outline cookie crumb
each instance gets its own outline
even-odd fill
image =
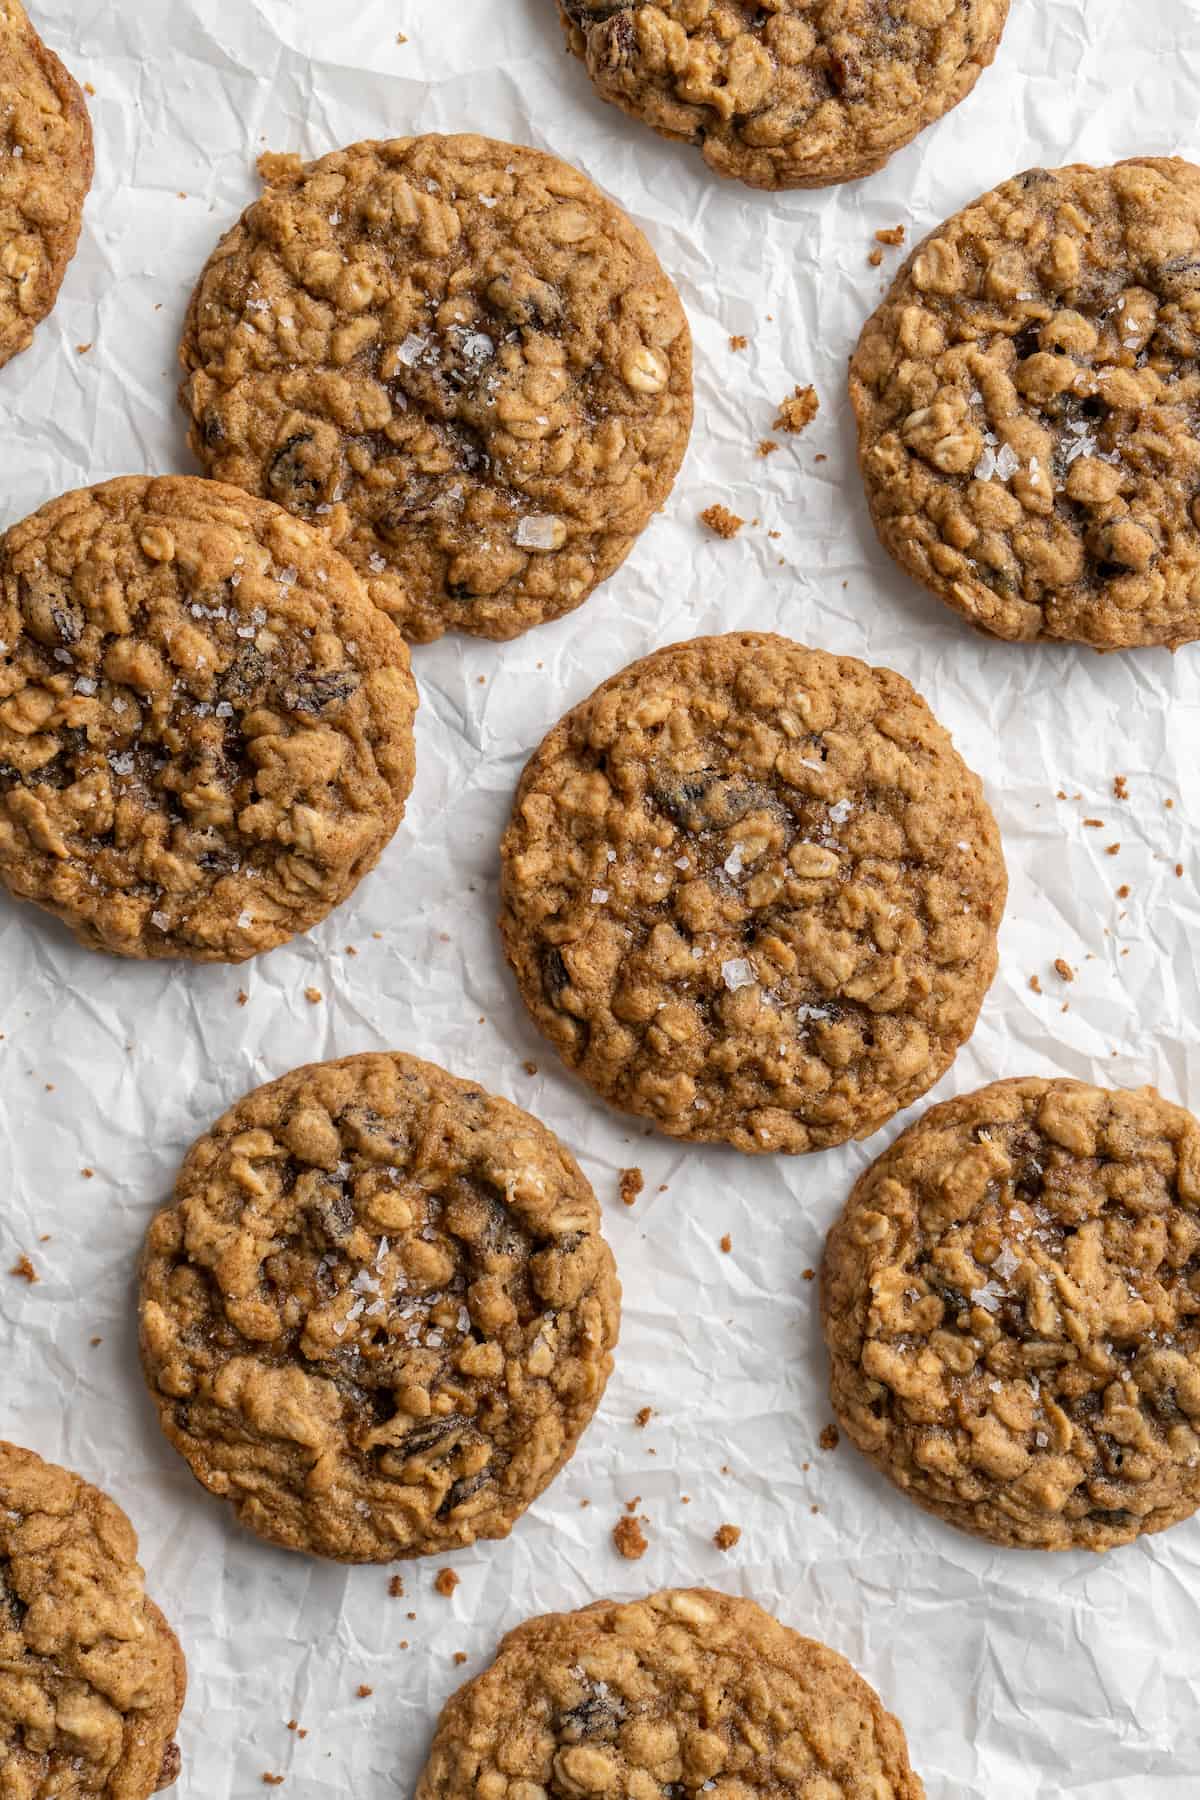
[[[96,89],[90,81],[87,81],[83,84],[85,93],[92,98],[96,97]]]
[[[821,1431],[818,1438],[819,1447],[824,1451],[831,1452],[837,1448],[840,1441],[840,1434],[836,1425],[830,1422]]]
[[[262,1784],[272,1786],[278,1786],[284,1783],[285,1777],[281,1774],[277,1774],[264,1771],[261,1777]]]
[[[905,240],[905,227],[901,224],[888,228],[883,228],[876,230],[875,235],[876,242],[882,245],[893,247],[901,245]]]
[[[462,1666],[467,1662],[468,1658],[467,1653],[460,1651],[453,1653],[453,1661],[456,1666]]]
[[[1103,820],[1095,818],[1085,818],[1082,822],[1085,828],[1103,828]]]
[[[389,1596],[393,1598],[404,1598],[405,1591],[403,1578],[399,1575],[394,1575],[389,1579],[388,1590]]]
[[[719,1526],[713,1535],[713,1543],[719,1550],[727,1552],[735,1547],[738,1543],[742,1534],[740,1528],[728,1522]]]
[[[653,1415],[653,1408],[647,1405],[641,1408],[635,1416],[635,1424],[640,1428],[645,1428]]]
[[[639,1522],[631,1516],[625,1515],[617,1521],[612,1534],[615,1547],[621,1556],[628,1560],[638,1560],[643,1556],[648,1548],[648,1541],[641,1529]]]
[[[236,1002],[239,1007],[247,1006],[249,997],[247,992],[243,989],[239,989],[236,998]]]
[[[641,1503],[642,1498],[639,1494],[625,1503],[626,1511],[634,1514]]]
[[[757,448],[757,455],[761,458],[767,458],[779,448],[777,440],[765,438],[759,441]]]
[[[1178,862],[1175,866],[1175,874],[1177,878],[1182,877],[1184,872],[1183,865]]]
[[[318,1004],[323,1000],[323,995],[321,990],[313,986],[305,987],[304,996],[307,1002],[312,1005]]]
[[[95,1172],[93,1168],[84,1166],[80,1171],[83,1178],[89,1180],[94,1178]]]
[[[1127,899],[1132,891],[1128,884],[1122,884],[1117,890],[1117,897],[1121,899]]]
[[[642,1169],[636,1167],[619,1170],[619,1188],[621,1201],[627,1206],[633,1206],[644,1187],[644,1178]]]
[[[877,247],[869,252],[867,259],[869,266],[876,268],[880,267],[883,261],[883,250]]]
[[[732,351],[739,352],[745,350],[748,344],[748,339],[745,335],[739,334],[734,334],[729,337],[729,346]]]
[[[1113,789],[1114,797],[1118,800],[1124,800],[1128,798],[1127,777],[1121,774],[1116,774],[1113,779]]]
[[[99,1347],[103,1342],[103,1338],[100,1336],[92,1336],[89,1341],[91,1347]]]
[[[1106,846],[1106,854],[1110,856],[1115,856],[1120,853],[1121,845],[1119,841]]]
[[[355,945],[348,944],[344,947],[346,956],[357,957],[359,953]]]
[[[436,1576],[433,1585],[436,1592],[444,1598],[451,1598],[462,1579],[457,1574],[452,1568],[443,1568]]]
[[[357,1697],[362,1698],[366,1698],[371,1697],[374,1691],[372,1687],[366,1684],[359,1684],[356,1690]]]
[[[523,1062],[522,1067],[524,1071],[528,1076],[533,1077],[537,1075],[539,1071],[538,1064],[530,1059]]]
[[[93,346],[92,342],[76,344],[75,348],[78,355],[83,355],[89,352]]]
[[[700,521],[717,536],[725,540],[734,539],[746,521],[719,503],[714,503],[699,514]]]
[[[719,1246],[722,1252],[727,1254],[731,1252],[732,1248],[732,1237],[726,1232],[719,1241]]]
[[[11,1276],[22,1279],[30,1285],[36,1284],[41,1280],[28,1255],[23,1253],[8,1271]]]
[[[1063,957],[1056,958],[1053,965],[1056,973],[1064,982],[1072,982],[1075,978],[1075,972]]]
[[[802,1279],[808,1282],[815,1280],[816,1271],[810,1267],[806,1267],[802,1272]]]
[[[1029,988],[1035,993],[1040,995],[1043,991],[1038,976],[1035,973],[1029,977]]]
[[[409,40],[405,34],[402,31],[397,33],[396,41],[398,45],[405,45]]]
[[[795,434],[802,433],[815,417],[819,409],[819,401],[813,386],[802,387],[797,384],[792,395],[780,403],[778,415],[775,419],[773,429]]]

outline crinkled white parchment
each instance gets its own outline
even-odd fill
[[[189,289],[215,239],[254,193],[253,158],[266,146],[314,155],[362,137],[468,128],[541,145],[581,165],[637,217],[680,285],[696,336],[698,409],[692,448],[675,493],[618,575],[577,614],[504,647],[457,639],[417,652],[419,772],[406,825],[348,905],[307,938],[239,970],[122,964],[82,951],[40,913],[0,900],[0,1125],[7,1198],[0,1214],[0,1272],[26,1251],[42,1275],[34,1288],[0,1273],[0,1430],[110,1488],[136,1521],[152,1591],[181,1633],[192,1680],[182,1731],[184,1800],[242,1800],[279,1772],[295,1800],[379,1800],[411,1791],[440,1702],[523,1616],[670,1583],[713,1582],[746,1594],[852,1657],[902,1719],[931,1800],[1193,1800],[1200,1790],[1200,1520],[1102,1559],[993,1551],[923,1517],[843,1446],[817,1448],[829,1412],[811,1269],[854,1175],[890,1138],[796,1161],[681,1148],[607,1111],[564,1073],[518,1007],[494,933],[497,842],[523,759],[564,709],[635,655],[697,633],[760,626],[896,667],[914,681],[989,785],[1013,879],[999,975],[973,1039],[936,1092],[943,1097],[1001,1075],[1058,1072],[1200,1100],[1197,858],[1200,650],[1097,655],[987,643],[891,567],[874,542],[855,471],[843,371],[859,329],[903,251],[867,266],[875,229],[904,222],[911,239],[1017,169],[1145,152],[1196,152],[1199,0],[1016,0],[997,62],[970,100],[866,183],[824,192],[769,196],[718,183],[693,151],[661,142],[602,103],[564,50],[549,0],[39,0],[34,16],[81,81],[92,83],[98,169],[79,256],[34,347],[0,375],[4,525],[61,490],[121,472],[191,468],[174,402],[176,338]],[[618,1365],[600,1413],[570,1467],[507,1541],[454,1556],[455,1597],[433,1593],[434,1561],[403,1565],[407,1599],[389,1599],[387,1569],[328,1567],[261,1546],[197,1487],[154,1423],[135,1358],[134,1256],[188,1142],[243,1090],[307,1060],[394,1045],[431,1057],[534,1109],[578,1152],[601,1197],[627,1296]],[[754,452],[793,383],[813,381],[822,399],[818,421],[764,462]],[[611,1525],[637,1495],[651,1547],[636,1565],[613,1553]],[[698,528],[696,514],[717,499],[759,524],[722,543]],[[638,1164],[647,1190],[631,1210],[617,1200],[617,1169]],[[710,1538],[728,1520],[744,1534],[728,1556]],[[1057,956],[1078,970],[1068,987],[1052,971]]]

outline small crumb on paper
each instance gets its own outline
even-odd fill
[[[779,446],[777,440],[766,438],[760,440],[757,449],[757,455],[761,458],[766,458],[778,450]]]
[[[31,1286],[41,1281],[28,1255],[23,1253],[9,1270],[11,1276],[24,1280]]]
[[[453,1655],[453,1661],[456,1666],[462,1666],[467,1662],[468,1658],[467,1653],[460,1651],[456,1651]]]
[[[309,1004],[314,1005],[321,1003],[323,995],[321,990],[313,986],[305,987],[304,993],[304,997]]]
[[[719,503],[714,503],[699,514],[700,521],[713,533],[724,540],[732,540],[745,524],[745,520]]]
[[[443,1568],[438,1572],[433,1584],[435,1591],[444,1598],[450,1598],[460,1584],[461,1578],[452,1568]]]
[[[713,1544],[722,1551],[727,1552],[733,1549],[738,1543],[742,1534],[741,1528],[729,1523],[721,1524],[713,1535]]]
[[[819,402],[815,389],[811,386],[802,387],[797,384],[792,395],[780,403],[778,415],[772,428],[794,434],[802,433],[816,416],[819,409]]]
[[[404,1581],[400,1575],[394,1575],[389,1579],[388,1590],[389,1596],[393,1598],[402,1598],[405,1594]]]
[[[745,350],[748,344],[748,339],[745,335],[739,334],[734,334],[729,337],[729,346],[732,351],[739,352]]]
[[[639,1522],[631,1516],[625,1515],[617,1521],[612,1534],[615,1547],[621,1556],[628,1560],[639,1560],[645,1553],[648,1548],[648,1541],[641,1529]]]
[[[374,1691],[372,1687],[364,1683],[359,1685],[356,1690],[357,1697],[364,1699],[372,1696]]]
[[[732,1251],[732,1239],[729,1233],[725,1233],[719,1241],[719,1247],[723,1253],[728,1254]]]
[[[1114,797],[1118,800],[1127,800],[1128,796],[1127,776],[1118,773],[1113,779],[1113,789]]]
[[[628,1207],[633,1206],[644,1188],[644,1176],[641,1168],[636,1167],[619,1170],[619,1189],[621,1201]]]
[[[647,1405],[641,1408],[635,1416],[635,1424],[640,1428],[645,1428],[648,1424],[653,1414],[653,1408]]]
[[[1053,966],[1059,978],[1065,982],[1072,982],[1075,978],[1075,972],[1064,958],[1056,958]]]
[[[821,1431],[818,1438],[819,1447],[824,1451],[831,1452],[837,1448],[840,1441],[840,1432],[835,1424],[829,1423]]]
[[[1043,993],[1039,978],[1036,973],[1029,976],[1029,987],[1034,993],[1039,994]]]

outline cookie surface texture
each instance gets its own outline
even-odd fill
[[[302,1068],[244,1098],[192,1148],[177,1183],[176,1201],[151,1223],[141,1271],[142,1360],[164,1430],[206,1488],[230,1501],[242,1523],[284,1547],[350,1562],[390,1561],[501,1537],[569,1459],[604,1390],[619,1323],[619,1289],[594,1195],[573,1159],[544,1126],[508,1102],[426,1063],[392,1052]]]
[[[130,477],[62,496],[0,538],[0,877],[11,891],[57,914],[87,946],[126,956],[236,962],[277,945],[323,918],[374,864],[400,822],[415,770],[412,725],[417,700],[404,642],[324,536],[272,505],[197,477]]]
[[[531,1619],[507,1634],[491,1667],[452,1696],[441,1716],[427,1766],[417,1785],[417,1800],[461,1800],[492,1792],[542,1793],[568,1800],[604,1793],[656,1800],[711,1793],[715,1800],[786,1794],[832,1800],[924,1800],[924,1786],[911,1768],[903,1732],[873,1691],[838,1653],[787,1628],[751,1601],[704,1589],[666,1590],[632,1603],[602,1602],[578,1612]]]
[[[192,446],[208,471],[324,525],[410,641],[430,641],[450,629],[503,640],[576,608],[621,562],[670,489],[688,441],[692,412],[690,333],[677,295],[640,230],[579,171],[543,152],[475,136],[431,136],[354,145],[306,166],[293,157],[264,158],[265,193],[217,247],[193,295],[181,347]]]
[[[0,0],[0,367],[29,346],[37,325],[51,312],[78,242],[84,202],[91,184],[94,164],[91,125],[82,91],[64,66],[40,39],[18,0]]]
[[[851,365],[851,394],[858,423],[859,459],[874,522],[883,545],[905,569],[979,628],[1008,640],[1072,640],[1104,650],[1147,645],[1177,646],[1200,637],[1200,444],[1194,430],[1200,399],[1200,169],[1179,159],[1143,159],[1105,168],[1034,169],[1007,182],[946,222],[917,247],[863,333]]]
[[[187,1684],[180,1645],[156,1606],[145,1595],[134,1530],[124,1513],[108,1496],[75,1475],[7,1442],[0,1446],[0,1792],[23,1800],[68,1793],[82,1800],[141,1800],[176,1780],[181,1762],[174,1738]]]
[[[503,843],[500,924],[506,951],[530,1014],[573,1069],[614,1105],[649,1118],[670,1135],[752,1151],[812,1152],[873,1132],[938,1079],[970,1032],[993,974],[1007,880],[997,830],[980,787],[923,701],[901,676],[765,634],[738,633],[670,646],[616,674],[553,729],[526,766]]]
[[[1200,1124],[1150,1089],[1111,1092],[1070,1080],[1004,1080],[930,1110],[862,1175],[828,1241],[822,1278],[822,1306],[837,1416],[856,1445],[913,1500],[962,1529],[1006,1546],[1104,1550],[1184,1519],[1200,1504]]]
[[[570,49],[584,62],[599,94],[665,136],[696,144],[714,171],[763,189],[817,187],[860,178],[880,168],[892,154],[965,98],[994,57],[1008,12],[1008,0],[885,0],[765,0],[561,0],[560,11]]]

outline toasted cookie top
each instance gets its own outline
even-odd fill
[[[18,1798],[70,1793],[87,1800],[141,1800],[176,1780],[181,1762],[173,1737],[184,1698],[186,1671],[179,1645],[156,1606],[145,1595],[135,1533],[123,1511],[106,1495],[79,1477],[7,1442],[0,1442],[0,1789]]]
[[[977,781],[921,699],[901,676],[767,635],[744,632],[672,645],[616,674],[551,730],[526,767],[503,843],[500,930],[529,1012],[572,1067],[615,1104],[648,1117],[669,1134],[754,1151],[814,1151],[871,1133],[938,1079],[970,1032],[992,975],[1007,883],[997,830]]]
[[[205,1487],[230,1500],[244,1525],[289,1548],[350,1562],[389,1561],[503,1536],[571,1455],[608,1379],[619,1320],[619,1289],[594,1195],[573,1159],[546,1128],[516,1107],[432,1065],[392,1052],[311,1065],[249,1094],[193,1146],[178,1180],[175,1202],[150,1227],[141,1269],[141,1343],[144,1366],[164,1429]]]
[[[218,246],[194,293],[181,348],[193,448],[209,472],[327,525],[378,601],[413,641],[428,641],[451,629],[502,640],[573,609],[617,567],[670,489],[688,441],[692,410],[690,335],[678,297],[640,230],[578,170],[540,151],[465,134],[361,143],[304,166],[295,156],[262,159],[266,191]]]
[[[0,366],[30,345],[36,325],[50,312],[79,238],[83,206],[93,175],[93,148],[90,121],[83,95],[71,75],[38,36],[18,0],[0,0]]]
[[[196,477],[132,477],[62,496],[0,538],[0,877],[11,890],[59,915],[87,945],[122,955],[240,961],[310,927],[341,901],[376,860],[402,817],[414,767],[412,725],[416,696],[403,640],[370,603],[355,573],[321,535],[273,505]]]
[[[507,1634],[491,1667],[452,1696],[441,1715],[428,1763],[417,1785],[417,1800],[460,1800],[493,1790],[507,1777],[509,1791],[577,1796],[608,1794],[655,1800],[712,1792],[714,1800],[786,1794],[830,1800],[924,1800],[924,1787],[910,1767],[903,1731],[872,1690],[839,1654],[788,1629],[749,1600],[696,1588],[660,1592],[632,1603],[601,1602],[580,1611],[531,1619]]]
[[[912,254],[862,335],[851,367],[851,392],[859,429],[859,456],[873,517],[883,544],[909,572],[978,626],[1005,639],[1071,639],[1100,648],[1183,644],[1200,634],[1200,169],[1179,159],[1140,159],[1105,168],[1034,169],[1006,182],[936,229]]]
[[[1151,1089],[1110,1092],[1072,1080],[1005,1080],[931,1109],[864,1173],[829,1238],[822,1277],[823,1323],[831,1354],[833,1404],[848,1434],[909,1497],[961,1528],[1001,1544],[1039,1548],[1110,1548],[1188,1517],[1200,1501],[1200,1123]]]
[[[559,0],[569,47],[584,61],[600,94],[666,136],[695,143],[716,172],[765,189],[817,187],[864,177],[967,96],[993,57],[1008,13],[1006,0],[814,0]]]

